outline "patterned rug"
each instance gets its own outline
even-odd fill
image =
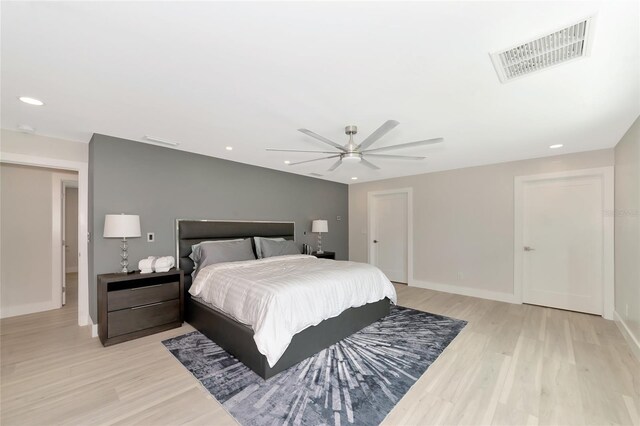
[[[265,381],[198,331],[163,341],[166,347],[202,384],[241,425],[266,425],[287,424],[300,425],[343,424],[378,425],[418,379],[465,326],[467,322],[402,307],[392,307],[389,315],[283,372]]]

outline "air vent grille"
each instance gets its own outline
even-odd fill
[[[587,51],[588,35],[592,18],[589,18],[550,34],[491,55],[492,59],[500,80],[504,82],[554,66],[575,59],[585,56]]]

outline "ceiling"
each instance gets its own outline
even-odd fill
[[[179,142],[178,149],[300,174],[318,173],[333,181],[351,183],[499,162],[613,147],[640,113],[640,39],[638,2],[443,2],[423,3],[377,2],[231,3],[139,2],[2,2],[1,31],[1,127],[15,130],[20,123],[34,126],[38,134],[85,142],[95,132],[143,142],[143,134]],[[567,26],[592,14],[596,16],[591,56],[503,84],[498,81],[489,54]],[[353,124],[359,126],[358,142],[390,118],[401,124],[371,148],[444,136],[444,144],[392,152],[404,155],[427,155],[425,161],[374,160],[383,170],[375,171],[358,164],[346,164],[329,174],[333,159],[291,167],[283,163],[316,158],[314,154],[289,154],[264,151],[268,148],[324,150],[327,146],[295,130],[304,127],[343,144],[347,142],[343,126]],[[19,95],[42,99],[46,105],[38,108],[17,101]],[[565,144],[561,149],[549,150],[551,144]]]

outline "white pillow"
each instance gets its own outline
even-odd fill
[[[255,246],[256,250],[257,258],[259,259],[263,258],[262,251],[261,240],[281,241],[285,241],[285,239],[283,238],[270,238],[258,237],[254,237]]]

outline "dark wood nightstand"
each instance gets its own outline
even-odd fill
[[[167,272],[142,274],[137,272],[127,274],[121,273],[106,274],[98,275],[98,329],[100,339],[104,347],[173,328],[179,327],[183,324],[184,301],[184,291],[183,274],[181,270],[173,269]]]
[[[316,253],[318,252],[312,252],[312,255],[318,257],[316,258],[329,259],[335,260],[335,252],[331,252],[325,251],[321,254]]]

